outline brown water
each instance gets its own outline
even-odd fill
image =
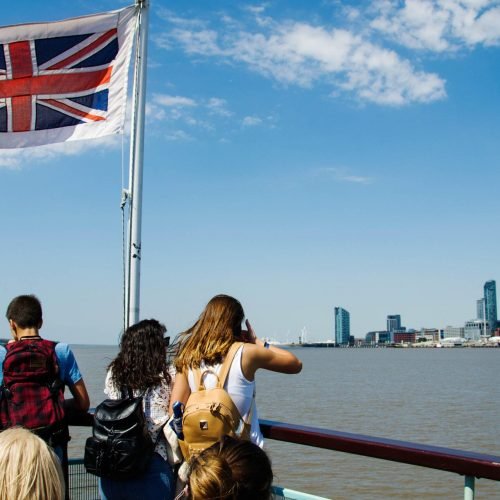
[[[263,371],[257,374],[257,402],[260,418],[314,426],[344,431],[500,455],[500,433],[498,427],[500,412],[500,349],[340,349],[302,348],[295,351],[305,365],[300,375],[288,376]],[[335,499],[435,498],[448,499],[463,498],[463,477],[454,474],[335,452],[267,440],[266,449],[271,456],[277,484]],[[117,347],[91,346],[73,346],[74,351],[82,371],[94,406],[104,398],[103,387],[106,366],[116,353]],[[500,499],[500,483],[482,479],[476,481],[476,498]],[[90,430],[74,430],[70,450],[70,456],[81,457],[83,442]]]

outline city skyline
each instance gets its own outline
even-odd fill
[[[476,341],[482,336],[488,334],[492,335],[499,326],[497,318],[496,280],[489,280],[484,283],[484,298],[476,300],[476,317],[465,321],[463,326],[447,324],[446,326],[437,325],[425,327],[419,329],[411,327],[407,328],[402,325],[400,314],[395,314],[387,315],[386,330],[381,330],[373,329],[367,332],[365,336],[376,334],[388,334],[386,340],[393,342],[395,333],[418,333],[418,331],[432,330],[443,331],[447,337],[446,332],[448,330],[453,332],[451,336],[468,336]]]
[[[141,317],[162,320],[172,336],[191,327],[211,297],[224,292],[239,299],[257,334],[283,341],[297,337],[305,324],[311,339],[321,340],[332,336],[332,305],[343,304],[350,313],[350,334],[360,338],[375,327],[385,328],[387,314],[399,313],[405,326],[415,328],[463,324],[472,318],[485,281],[500,275],[498,252],[500,241],[493,215],[500,212],[498,154],[500,103],[500,24],[495,22],[498,3],[427,2],[334,2],[321,0],[255,3],[153,0],[151,4],[143,206],[141,278]],[[122,329],[122,179],[128,177],[128,139],[114,138],[0,153],[0,209],[4,234],[0,307],[5,307],[13,296],[35,292],[45,308],[43,335],[73,343],[116,344]],[[78,2],[21,0],[3,10],[2,25],[49,21],[118,9],[130,3],[124,0],[82,0]],[[475,235],[489,234],[483,245]]]

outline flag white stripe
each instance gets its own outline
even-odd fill
[[[52,99],[54,100],[83,112],[97,116],[105,117],[106,115],[106,111],[100,110],[83,105],[79,103],[77,103],[69,99],[63,99],[57,98],[59,99]]]
[[[4,55],[6,66],[6,74],[8,79],[12,79],[12,72],[10,55],[9,44],[4,44]]]
[[[68,110],[64,109],[64,110],[45,101],[39,101],[38,104],[54,110],[59,112],[70,116],[86,123],[92,123],[96,121],[91,119],[90,119],[83,117],[78,114],[74,113],[72,113]]]
[[[38,67],[37,62],[35,44],[33,39],[29,41],[31,58],[32,70],[32,75],[36,75],[38,71]]]
[[[6,100],[7,112],[7,129],[8,133],[13,131],[12,120],[12,102],[11,98],[7,98]]]
[[[35,95],[33,95],[31,101],[32,101],[31,104],[32,109],[31,114],[31,126],[30,130],[35,130],[36,122],[36,105],[37,99]]]
[[[53,75],[62,74],[81,73],[85,73],[97,71],[110,67],[111,66],[108,64],[97,66],[93,66],[89,68],[75,68],[44,70],[39,70],[39,75]]]

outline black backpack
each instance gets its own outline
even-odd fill
[[[85,446],[84,463],[86,471],[97,476],[112,479],[127,479],[141,474],[146,470],[150,462],[155,446],[148,431],[142,404],[144,393],[140,396],[134,397],[131,390],[127,389],[127,397],[115,400],[107,399],[96,407],[93,426],[93,436],[88,438]]]

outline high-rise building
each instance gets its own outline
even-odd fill
[[[340,307],[334,307],[335,321],[335,340],[336,344],[349,345],[350,329],[350,315],[348,311]]]
[[[476,308],[477,312],[476,313],[476,318],[484,320],[484,298],[476,301]]]
[[[391,333],[395,331],[396,330],[401,330],[401,316],[399,315],[388,315],[387,318],[387,331],[391,332]]]
[[[494,332],[497,327],[497,311],[496,288],[496,283],[493,279],[484,283],[484,295],[486,319],[488,323],[490,332]]]

